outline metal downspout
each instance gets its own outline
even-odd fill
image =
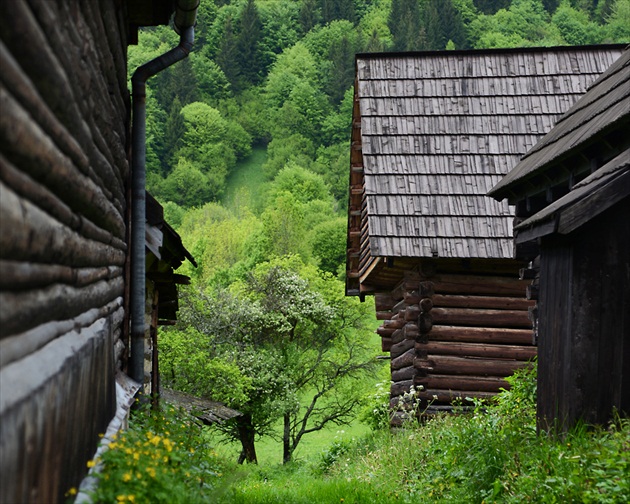
[[[130,377],[142,385],[140,392],[144,383],[144,361],[146,266],[145,258],[146,188],[146,80],[175,63],[187,57],[192,49],[194,38],[194,27],[199,0],[180,0],[177,4],[174,21],[176,31],[181,34],[179,45],[160,56],[137,68],[132,77],[132,177],[131,186],[132,195],[131,252],[131,275],[130,298],[131,326],[129,373]]]

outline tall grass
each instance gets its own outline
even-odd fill
[[[296,468],[276,470],[254,469],[246,479],[230,488],[221,502],[255,503],[320,503],[459,502],[463,503],[502,502],[510,503],[523,502],[561,503],[570,502],[619,503],[630,502],[630,420],[618,418],[607,428],[576,427],[562,439],[535,433],[535,371],[525,371],[512,378],[512,390],[502,394],[496,404],[479,404],[473,413],[436,417],[421,425],[410,424],[396,431],[379,430],[359,440],[334,444],[324,456]]]
[[[336,437],[325,450],[286,466],[268,465],[237,467],[212,450],[200,459],[191,456],[189,438],[181,436],[171,421],[166,434],[153,425],[151,434],[126,437],[154,442],[156,436],[169,437],[174,451],[181,445],[185,454],[167,453],[172,462],[155,473],[173,479],[172,468],[179,471],[179,482],[170,485],[176,494],[168,495],[169,485],[155,485],[162,492],[146,502],[202,502],[262,504],[346,504],[433,503],[437,502],[482,503],[498,502],[505,503],[630,503],[630,420],[619,418],[606,427],[577,426],[561,439],[535,432],[535,370],[524,370],[511,379],[511,390],[503,393],[492,405],[479,403],[473,412],[435,417],[421,424],[411,423],[398,430],[378,429],[360,437]],[[120,495],[149,491],[154,486],[144,487],[148,475],[139,471],[128,454],[136,449],[134,444],[118,442],[118,446],[104,457],[103,495],[119,495],[116,484],[120,484]],[[154,459],[152,451],[139,457],[147,463]],[[208,466],[207,475],[199,475],[200,465]],[[133,480],[139,472],[143,479]]]

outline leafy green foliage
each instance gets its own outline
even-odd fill
[[[336,367],[320,365],[316,379],[297,392],[294,386],[318,359],[344,364],[350,348],[363,353],[353,340],[361,330],[365,307],[344,306],[343,287],[333,276],[343,277],[349,141],[353,103],[354,54],[360,51],[544,45],[630,41],[630,0],[602,0],[595,3],[581,0],[357,0],[350,2],[267,0],[241,0],[237,2],[204,2],[199,12],[196,46],[188,61],[150,80],[147,101],[147,177],[149,189],[163,202],[168,221],[176,227],[200,265],[196,270],[187,264],[180,271],[193,277],[194,289],[180,304],[186,325],[167,334],[164,350],[171,367],[163,376],[184,390],[213,396],[244,409],[242,423],[231,425],[225,434],[252,444],[259,434],[276,432],[270,426],[279,419],[287,428],[284,453],[290,457],[302,436],[333,412],[341,412],[340,422],[349,421],[361,401],[352,393],[358,382],[342,381],[334,393],[327,389]],[[493,414],[474,413],[475,423],[448,438],[479,451],[481,459],[453,447],[441,465],[430,466],[434,479],[416,476],[417,464],[406,460],[399,481],[411,481],[402,494],[414,499],[421,493],[420,482],[438,495],[476,500],[505,499],[528,479],[506,476],[506,469],[517,463],[514,473],[524,474],[512,455],[501,453],[519,438],[514,432],[525,432],[527,442],[537,439],[522,406],[514,399],[501,402]],[[172,29],[158,26],[142,32],[139,46],[129,48],[130,70],[178,44]],[[219,203],[235,166],[248,158],[253,144],[268,151],[256,169],[260,182],[246,191],[231,190],[229,211]],[[314,294],[334,315],[317,319],[315,306],[295,301],[295,292],[282,282],[295,284]],[[461,460],[485,466],[479,477],[485,486],[472,495],[464,488],[472,471],[468,467],[453,475]],[[328,463],[332,474],[352,447],[343,446]],[[313,408],[314,414],[303,423],[310,404],[304,397],[323,393]],[[396,499],[397,488],[380,489],[380,500]],[[611,455],[612,462],[596,462],[614,474],[617,459]],[[273,291],[294,300],[292,306],[285,306]],[[289,316],[289,308],[302,309],[302,318]],[[299,341],[323,343],[322,352]],[[274,346],[287,340],[291,343],[279,354]],[[267,295],[286,312],[264,303]],[[444,419],[445,425],[457,427],[460,420]],[[281,271],[275,279],[269,276],[273,267]],[[334,394],[352,401],[340,403]],[[275,398],[263,401],[272,390]]]
[[[359,384],[372,366],[372,354],[362,335],[368,308],[345,296],[338,281],[293,257],[259,264],[248,274],[234,281],[228,290],[218,288],[206,291],[190,290],[179,311],[186,329],[167,332],[163,337],[162,364],[163,378],[180,390],[220,400],[243,413],[243,417],[219,427],[227,437],[242,442],[244,458],[256,462],[254,442],[258,436],[273,435],[273,422],[283,416],[285,420],[285,461],[289,459],[304,435],[321,429],[329,422],[343,424],[352,419],[354,410],[362,403]],[[305,405],[299,400],[305,393],[309,401]]]
[[[333,220],[327,220],[314,227],[312,233],[312,243],[313,253],[319,260],[320,270],[336,275],[345,269],[345,260],[346,250],[345,241],[347,229],[347,219],[340,217]]]
[[[88,462],[88,467],[98,464],[101,470],[95,473],[99,485],[89,494],[94,502],[132,502],[179,503],[183,504],[207,502],[212,499],[220,485],[223,473],[229,466],[217,456],[208,444],[201,428],[190,416],[164,404],[160,411],[146,412],[136,412],[132,418],[129,429],[116,435],[100,459]],[[70,494],[76,493],[72,488]]]
[[[481,48],[620,42],[630,42],[630,0],[381,0],[350,0],[339,2],[324,0],[241,0],[237,2],[208,2],[199,7],[196,46],[190,57],[150,79],[147,100],[147,150],[148,188],[162,201],[169,200],[190,206],[222,199],[227,177],[238,161],[248,157],[253,144],[270,146],[266,172],[270,181],[290,161],[323,175],[331,190],[339,213],[345,211],[347,200],[346,160],[336,154],[348,140],[353,100],[354,54],[369,51]],[[138,46],[129,48],[129,72],[178,44],[177,36],[169,26],[143,29]],[[208,186],[190,196],[179,194],[182,179],[203,183],[198,171],[206,177]],[[176,175],[177,180],[168,180],[184,157],[197,172]]]
[[[630,497],[630,484],[626,476],[629,469],[628,454],[630,450],[630,421],[618,418],[607,427],[589,428],[577,426],[563,440],[536,432],[534,423],[535,409],[534,397],[536,374],[534,368],[517,373],[512,382],[511,390],[501,393],[496,402],[481,405],[472,413],[436,417],[423,424],[410,425],[398,430],[380,429],[365,438],[350,441],[335,439],[327,450],[308,464],[289,467],[282,471],[264,471],[264,483],[259,471],[253,472],[247,480],[233,486],[221,502],[368,502],[380,503],[487,502],[565,502],[614,503],[627,502]],[[361,488],[361,494],[351,490]]]

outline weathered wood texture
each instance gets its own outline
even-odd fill
[[[630,254],[630,201],[627,197],[624,202],[613,207],[573,234],[563,239],[552,237],[543,240],[541,254],[539,317],[539,352],[538,415],[541,428],[565,430],[580,419],[587,422],[604,424],[609,420],[613,408],[626,415],[630,414],[630,295],[630,269],[628,265]]]
[[[489,398],[510,385],[503,379],[524,366],[538,353],[533,341],[529,310],[534,303],[524,297],[529,280],[518,280],[518,268],[513,269],[513,277],[464,273],[441,274],[439,267],[430,268],[423,267],[432,274],[428,277],[410,271],[397,287],[388,294],[377,294],[377,307],[390,316],[377,331],[387,342],[382,348],[389,351],[392,383],[390,394],[394,408],[414,385],[422,408],[448,408],[455,399],[461,400],[467,397]]]
[[[6,365],[1,368],[0,423],[2,486],[0,493],[2,502],[65,502],[64,493],[72,486],[77,486],[86,471],[86,463],[93,455],[99,441],[98,433],[103,434],[116,409],[115,390],[114,336],[113,315],[97,319],[93,324],[70,330],[24,358]]]
[[[630,201],[630,50],[626,47],[621,55],[552,129],[490,193],[495,198],[508,200],[516,205],[519,224],[514,228],[518,256],[533,258],[539,254],[533,265],[540,268],[538,282],[531,290],[530,297],[539,299],[539,305],[530,311],[537,328],[539,346],[538,421],[540,428],[564,431],[580,420],[593,423],[606,423],[616,410],[626,415],[630,414],[629,338],[630,328]]]
[[[0,2],[0,272],[0,471],[2,475],[1,502],[63,502],[68,488],[78,486],[100,438],[116,410],[114,370],[121,367],[125,344],[121,342],[124,286],[123,269],[126,257],[125,184],[128,176],[129,112],[126,54],[128,24],[118,2],[107,0],[88,2],[47,2],[28,0],[17,2]]]
[[[553,129],[524,156],[522,160],[490,192],[495,199],[508,197],[515,201],[527,193],[525,189],[526,181],[545,170],[546,166],[556,163],[579,150],[586,147],[596,139],[604,137],[612,125],[625,131],[626,139],[629,120],[630,80],[630,51],[627,50],[603,67],[606,71],[593,87],[561,118]]]
[[[347,267],[347,293],[358,294],[389,289],[392,281],[386,268],[375,268],[377,258],[513,258],[512,229],[512,211],[506,202],[497,202],[485,196],[519,161],[621,53],[622,46],[600,46],[539,49],[491,50],[438,53],[365,54],[357,57],[352,139]]]

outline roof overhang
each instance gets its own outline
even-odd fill
[[[566,235],[576,230],[614,205],[630,195],[630,147],[578,184],[570,192],[527,219],[515,227],[515,239],[517,244],[524,243],[552,234]]]

